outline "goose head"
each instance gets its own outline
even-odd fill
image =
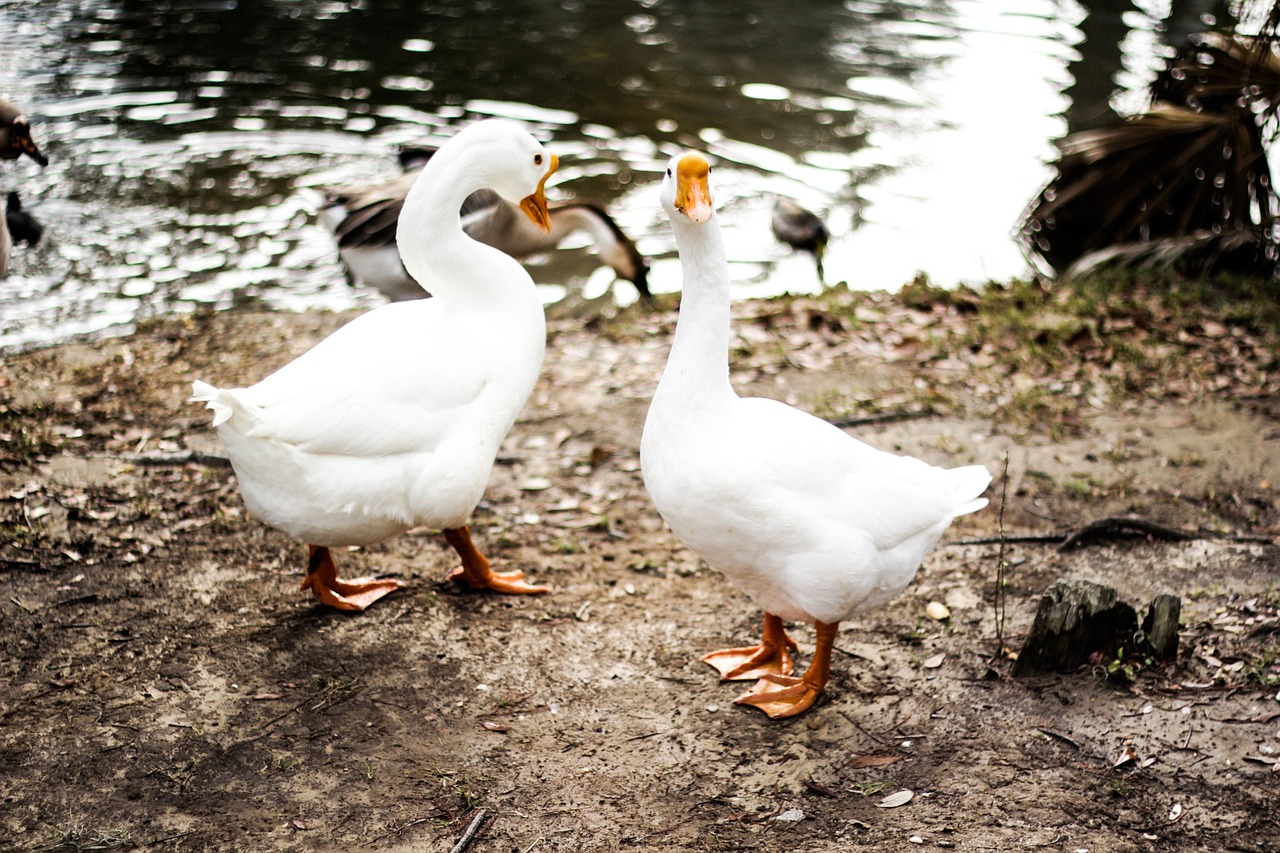
[[[697,224],[707,223],[715,213],[710,186],[710,165],[705,156],[693,151],[677,155],[670,160],[664,176],[661,198],[669,216],[680,215]]]
[[[472,154],[479,180],[477,188],[490,188],[506,201],[517,206],[545,233],[550,231],[550,219],[545,192],[546,180],[558,169],[558,159],[517,123],[498,119],[492,119],[476,123],[461,131],[456,138],[465,142]]]
[[[11,102],[0,99],[0,160],[14,160],[25,154],[43,167],[48,165],[48,160],[32,139],[28,121],[19,108]]]

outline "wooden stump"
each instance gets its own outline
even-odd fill
[[[1176,658],[1179,644],[1178,630],[1180,615],[1180,598],[1169,594],[1163,594],[1156,597],[1149,606],[1142,628],[1152,653],[1158,660],[1171,660]]]
[[[1090,661],[1142,660],[1147,658],[1168,659],[1177,656],[1180,598],[1166,594],[1158,596],[1149,606],[1140,630],[1136,609],[1120,600],[1116,589],[1086,581],[1062,580],[1054,583],[1041,599],[1033,625],[1013,669],[1014,675],[1037,671],[1070,671]]]
[[[1100,654],[1110,661],[1118,649],[1132,643],[1132,637],[1138,630],[1137,614],[1133,607],[1120,601],[1115,589],[1086,581],[1062,580],[1054,583],[1041,599],[1032,628],[1014,665],[1014,674],[1036,671],[1069,671],[1088,661],[1093,654]]]

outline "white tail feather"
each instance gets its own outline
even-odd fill
[[[231,418],[234,412],[230,395],[226,392],[200,380],[195,380],[193,384],[193,395],[189,402],[206,402],[206,407],[214,413],[212,426],[217,427],[224,423]]]

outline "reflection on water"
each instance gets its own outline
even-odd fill
[[[1026,267],[1010,236],[1021,211],[1047,178],[1053,140],[1065,133],[1069,63],[1078,62],[1084,7],[1057,0],[810,0],[780,8],[773,0],[638,0],[629,4],[570,0],[299,3],[238,0],[50,0],[32,4],[0,4],[0,92],[24,106],[52,163],[43,173],[27,162],[0,171],[0,189],[17,188],[47,227],[45,244],[17,256],[10,278],[0,283],[0,347],[29,345],[81,333],[124,330],[137,319],[251,300],[293,309],[377,304],[381,297],[347,284],[328,235],[314,223],[315,188],[391,176],[399,144],[445,138],[457,123],[482,114],[525,119],[563,158],[557,194],[606,201],[620,224],[654,260],[654,291],[679,289],[679,270],[655,189],[660,166],[678,146],[702,147],[716,157],[720,210],[741,295],[812,290],[819,286],[810,258],[790,254],[768,236],[770,194],[790,195],[825,215],[832,233],[826,279],[861,288],[896,288],[922,270],[940,283],[1020,275]],[[552,300],[566,287],[599,294],[613,278],[581,249],[540,260],[533,272]],[[1139,3],[1122,18],[1129,83],[1139,89],[1155,60],[1157,19]],[[1097,47],[1114,55],[1118,38],[1109,34]],[[635,298],[625,281],[614,287],[618,300]]]

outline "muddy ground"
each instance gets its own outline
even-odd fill
[[[6,358],[0,381],[0,849],[297,850],[452,851],[472,826],[471,851],[720,850],[1280,850],[1280,411],[1274,354],[1245,394],[1187,347],[1186,380],[1162,374],[1163,391],[1110,397],[1071,382],[1046,385],[1053,406],[1022,393],[1050,380],[1016,373],[979,348],[949,353],[936,329],[967,321],[950,306],[906,305],[880,294],[845,315],[810,299],[736,305],[734,379],[741,392],[776,397],[828,417],[884,416],[848,428],[871,443],[949,465],[982,461],[997,475],[989,509],[959,521],[893,605],[842,626],[832,681],[816,708],[798,719],[777,722],[732,703],[744,685],[720,683],[699,655],[758,635],[759,610],[666,531],[643,491],[637,451],[646,406],[664,362],[675,313],[632,308],[601,322],[553,318],[542,381],[506,444],[472,528],[497,569],[519,567],[554,591],[538,598],[464,593],[443,582],[453,554],[431,530],[337,556],[343,574],[390,574],[408,586],[360,615],[332,612],[298,590],[305,549],[248,516],[220,452],[205,411],[185,402],[192,378],[242,385],[300,353],[347,317],[236,312],[155,323],[126,338],[67,345]],[[998,636],[1016,653],[1043,590],[1060,577],[1104,581],[1140,607],[1161,591],[1182,596],[1181,651],[1171,664],[1100,659],[1073,672],[1014,677]],[[1104,537],[1063,553],[1053,541],[997,541],[1071,531],[1096,518],[1133,515],[1191,535],[1186,539]],[[1009,565],[1002,631],[995,584],[1002,548]],[[1234,330],[1204,325],[1191,333],[1229,342]],[[812,651],[812,628],[795,625],[802,654]],[[949,619],[925,615],[931,601],[947,605]],[[1106,353],[1086,358],[1105,373]]]

